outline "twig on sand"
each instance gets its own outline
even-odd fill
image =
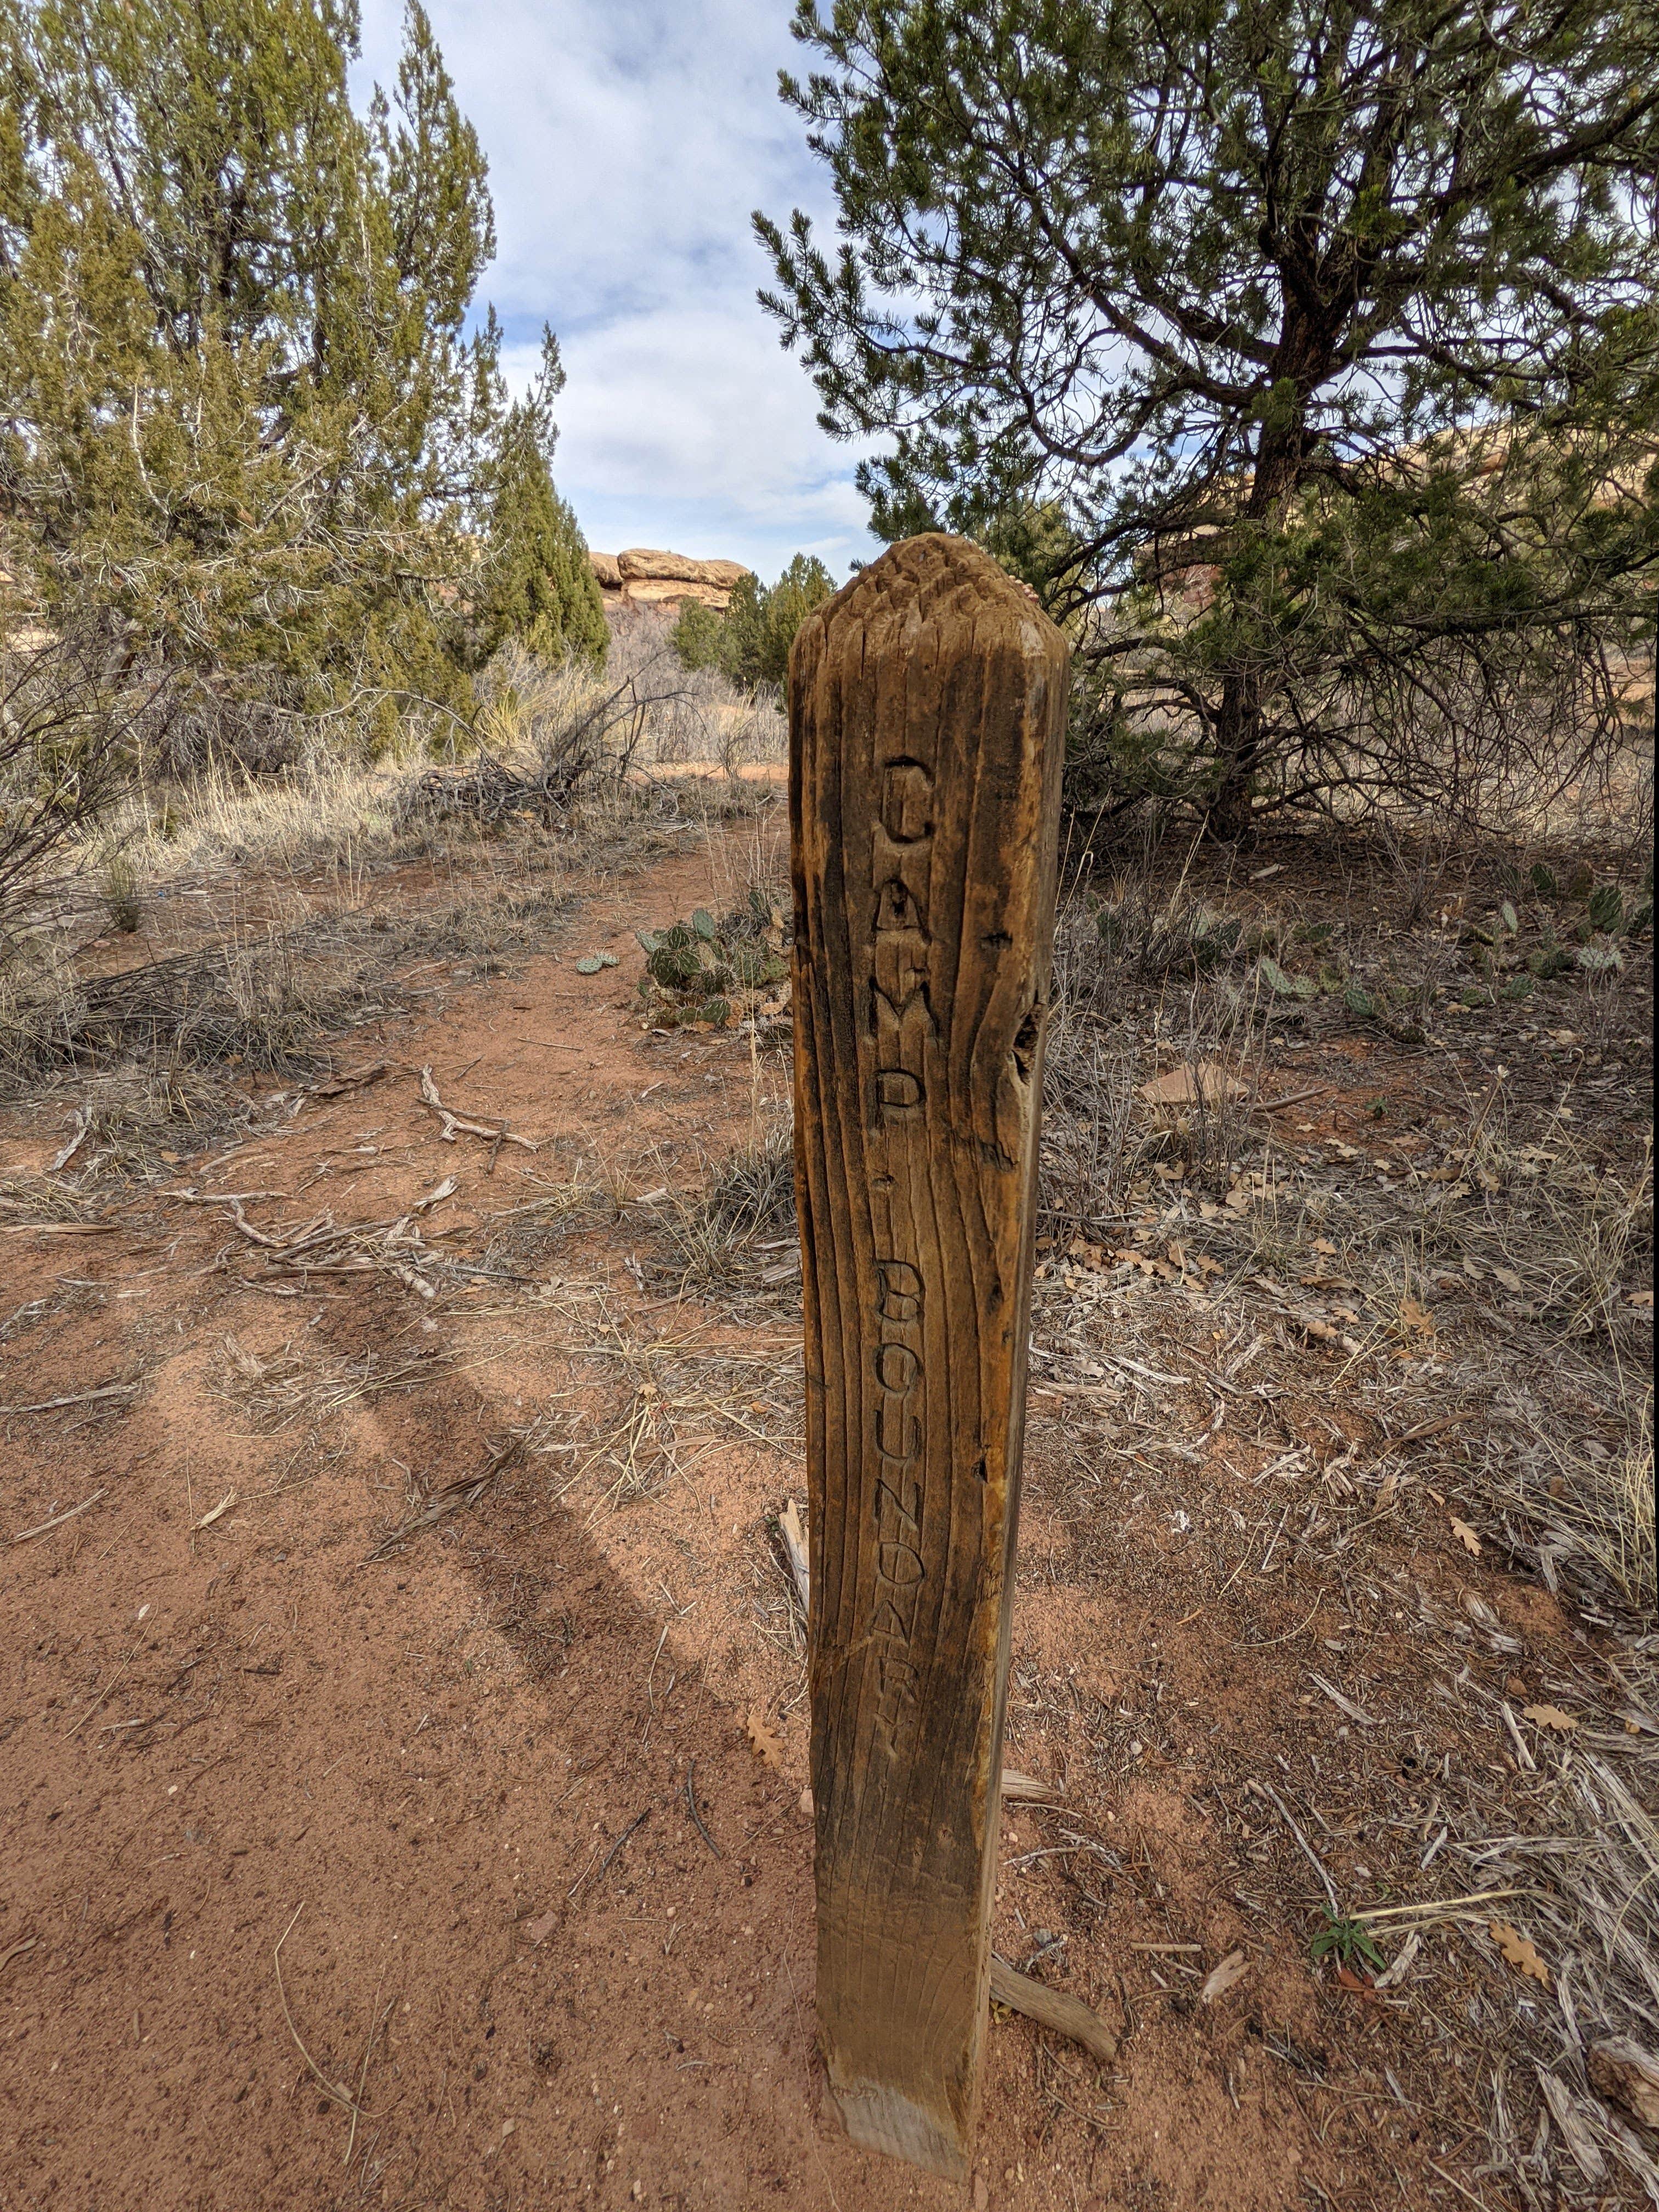
[[[56,1175],[64,1167],[80,1148],[93,1126],[93,1117],[88,1108],[82,1107],[76,1110],[69,1139],[49,1164],[48,1173]]]
[[[9,1540],[14,1544],[22,1543],[39,1537],[71,1520],[94,1505],[107,1494],[104,1488],[100,1488],[78,1504],[24,1532],[21,1532]]]
[[[721,1858],[724,1855],[722,1849],[714,1840],[704,1823],[696,1803],[694,1784],[696,1759],[694,1756],[688,1768],[685,1787],[685,1798],[689,1814],[698,1832],[715,1857]]]
[[[1468,1911],[1501,1899],[1525,1893],[1520,1887],[1511,1887],[1452,1898],[1370,1909],[1350,1914],[1349,1918],[1364,1923],[1413,1917]]]
[[[92,1389],[58,1396],[30,1404],[0,1406],[0,1416],[30,1415],[114,1398],[136,1395],[141,1386],[137,1381],[112,1383]]]
[[[423,1508],[382,1537],[368,1556],[371,1562],[385,1559],[410,1536],[434,1524],[451,1513],[477,1506],[490,1482],[520,1454],[524,1446],[522,1437],[509,1437],[505,1443],[488,1444],[488,1464],[481,1473],[458,1478],[435,1492]]]
[[[231,1206],[250,1201],[288,1200],[291,1194],[273,1190],[253,1190],[237,1192],[204,1192],[191,1187],[161,1191],[157,1195],[168,1200],[186,1204]]]
[[[65,1741],[76,1735],[103,1705],[112,1691],[126,1674],[137,1653],[138,1647],[136,1644],[120,1667],[79,1721],[65,1732]]]
[[[648,1817],[651,1808],[648,1805],[621,1833],[613,1843],[600,1863],[598,1872],[602,1875],[615,1858],[622,1847]]]
[[[778,1517],[778,1526],[787,1555],[791,1573],[804,1618],[810,1614],[810,1571],[805,1534],[798,1510],[792,1498],[787,1500]]]
[[[651,1808],[649,1805],[617,1836],[598,1864],[597,1870],[602,1876],[623,1846],[648,1816]],[[567,1892],[567,1901],[572,1899],[587,1880],[589,1874],[595,1870],[596,1846],[594,1856]]]
[[[489,1273],[444,1257],[424,1241],[415,1218],[454,1194],[459,1184],[452,1175],[419,1198],[395,1219],[341,1224],[326,1211],[279,1236],[250,1224],[242,1211],[242,1195],[226,1194],[224,1199],[234,1226],[244,1239],[261,1249],[270,1267],[306,1278],[319,1274],[354,1274],[384,1270],[430,1303],[437,1292],[421,1271],[439,1263],[464,1274]]]
[[[1299,1847],[1317,1875],[1328,1900],[1332,1920],[1342,1918],[1337,1894],[1332,1879],[1275,1790],[1269,1784],[1256,1782],[1252,1786],[1270,1801],[1283,1818]]]
[[[118,1233],[123,1224],[117,1222],[59,1221],[31,1221],[21,1223],[0,1224],[0,1235],[97,1235]]]
[[[316,1097],[334,1097],[365,1086],[392,1071],[392,1064],[385,1060],[379,1060],[355,1072],[329,1077],[322,1081],[305,1087],[305,1096]]]
[[[441,1119],[441,1140],[453,1143],[459,1133],[477,1136],[498,1148],[503,1142],[511,1142],[533,1153],[538,1150],[538,1142],[497,1124],[486,1124],[461,1115],[445,1107],[438,1092],[430,1065],[422,1066],[420,1079],[420,1101]]]
[[[380,1985],[377,1982],[375,2002],[371,2012],[371,2027],[365,2045],[355,2100],[352,2106],[352,2121],[343,2163],[347,2167],[351,2164],[358,2122],[362,2112],[362,2101],[370,2060],[374,2044],[392,2008],[395,1998],[381,2011],[379,2005]],[[367,2163],[373,2148],[372,2142],[365,2155]]]
[[[359,2107],[357,2099],[348,2087],[331,2082],[318,2067],[301,2038],[289,2007],[281,1971],[280,1956],[282,1948],[304,1908],[305,1900],[301,1900],[273,1949],[273,1962],[283,2017],[295,2046],[314,2079],[327,2096],[354,2114],[353,2139]]]
[[[1100,2063],[1110,2063],[1118,2056],[1119,2042],[1100,2015],[1079,1999],[1021,1973],[994,1954],[990,1970],[990,1993],[993,2000],[1032,2020],[1036,2024],[1082,2045]]]

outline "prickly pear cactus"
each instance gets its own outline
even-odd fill
[[[788,975],[786,925],[781,902],[758,885],[750,890],[747,906],[719,922],[703,908],[662,929],[638,933],[646,963],[638,985],[646,1028],[667,1028],[690,1024],[720,1029],[753,1022],[758,1032],[788,1018]]]

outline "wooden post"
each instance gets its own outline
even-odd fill
[[[804,624],[790,662],[797,1186],[803,1258],[811,1564],[811,1774],[817,1831],[817,2014],[832,2091],[852,2138],[958,2179],[968,2172],[988,2004],[988,1942],[1021,1450],[1042,1047],[1050,961],[1068,648],[1031,597],[971,544],[931,534],[891,548]]]

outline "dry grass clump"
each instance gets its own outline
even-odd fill
[[[546,943],[549,927],[568,906],[563,871],[490,867],[459,874],[453,895],[440,902],[401,906],[366,897],[319,909],[289,900],[280,918],[252,924],[237,920],[191,947],[111,973],[82,976],[48,944],[27,948],[0,971],[0,1097],[71,1087],[123,1156],[181,1133],[202,1139],[248,1106],[234,1085],[247,1070],[290,1076],[313,1067],[327,1038],[413,1005],[427,982],[408,969],[423,957],[464,980],[499,975]]]
[[[743,698],[715,672],[685,672],[668,646],[665,623],[629,623],[614,641],[606,672],[540,663],[518,648],[506,649],[480,680],[481,707],[475,724],[443,721],[380,758],[367,760],[325,723],[298,734],[268,772],[256,773],[237,751],[210,744],[186,771],[158,769],[152,757],[95,820],[42,854],[15,899],[21,937],[64,943],[102,931],[131,935],[181,890],[333,873],[364,893],[368,877],[398,860],[426,855],[440,860],[526,816],[587,843],[681,806],[675,791],[652,788],[658,771],[690,761],[727,766],[783,757],[783,722],[774,702]]]
[[[1547,987],[1555,1010],[1484,1008],[1506,1040],[1476,1056],[1412,1030],[1409,1014],[1441,1000],[1462,923],[1406,932],[1376,901],[1362,927],[1352,891],[1323,911],[1303,896],[1274,915],[1248,882],[1200,884],[1191,853],[1171,880],[1148,857],[1117,875],[1103,903],[1074,894],[1058,919],[1040,1187],[1038,1309],[1050,1340],[1115,1347],[1160,1370],[1157,1286],[1255,1330],[1287,1371],[1285,1387],[1361,1402],[1395,1433],[1446,1413],[1457,1424],[1447,1447],[1467,1514],[1509,1518],[1514,1542],[1583,1602],[1623,1617],[1653,1603],[1651,1443],[1644,1389],[1651,1312],[1640,1299],[1652,1265],[1651,1143],[1566,1106],[1559,1087],[1580,1070],[1594,1096],[1640,1058],[1648,1010],[1638,945],[1622,969],[1588,969]],[[1540,1024],[1595,1015],[1598,1035]],[[1387,1480],[1373,1468],[1356,1501]],[[1352,1520],[1340,1492],[1329,1510]]]
[[[674,1270],[686,1290],[769,1292],[799,1281],[800,1266],[793,1183],[793,1128],[788,1115],[775,1109],[746,1140],[719,1161],[705,1164],[700,1187],[691,1194],[675,1194],[665,1224]]]
[[[0,1092],[37,1079],[42,1067],[51,1065],[73,1022],[77,994],[76,978],[66,950],[59,943],[40,942],[0,949]]]
[[[489,1231],[483,1255],[484,1266],[507,1273],[532,1273],[562,1248],[569,1238],[618,1218],[627,1198],[624,1183],[580,1164],[567,1177],[550,1179],[535,1170],[520,1170],[538,1194],[484,1216]]]
[[[404,823],[468,817],[490,828],[518,817],[534,819],[549,828],[568,825],[580,811],[618,803],[630,787],[687,763],[734,770],[750,762],[783,757],[785,729],[775,702],[745,698],[717,671],[687,672],[671,648],[666,624],[648,621],[629,623],[617,634],[603,673],[574,664],[554,667],[515,647],[504,647],[480,682],[483,702],[476,724],[455,748],[456,764],[428,769],[408,783],[399,803]]]
[[[88,1206],[100,1176],[132,1176],[143,1179],[176,1172],[181,1151],[205,1142],[231,1122],[248,1115],[249,1103],[226,1072],[118,1056],[109,1064],[75,1075],[62,1068],[42,1082],[38,1061],[12,1092],[27,1091],[41,1109],[58,1112],[65,1145],[75,1148],[65,1162]],[[0,1080],[0,1097],[10,1087]]]
[[[275,777],[255,778],[235,765],[216,760],[186,781],[140,784],[132,790],[110,824],[110,842],[120,851],[134,887],[223,876],[233,870],[275,875],[301,873],[335,865],[350,866],[395,849],[403,793],[411,776],[410,769],[392,760],[368,763],[319,751]]]
[[[233,1334],[222,1339],[217,1363],[209,1376],[210,1388],[241,1409],[255,1434],[276,1434],[300,1420],[322,1421],[372,1397],[416,1389],[455,1370],[459,1355],[438,1350],[411,1356],[391,1356],[371,1350],[355,1361],[332,1358],[313,1345],[289,1341],[275,1351],[256,1355]]]
[[[1488,2172],[1510,2176],[1531,2203],[1535,2188],[1559,2187],[1565,2203],[1588,2185],[1599,2193],[1628,2176],[1652,2203],[1659,2203],[1659,2137],[1607,2092],[1597,2051],[1625,2041],[1652,2051],[1659,2042],[1659,1832],[1650,1810],[1659,1792],[1659,1748],[1644,1736],[1614,1752],[1570,1741],[1559,1753],[1542,1750],[1540,1778],[1522,1814],[1524,1829],[1492,1828],[1511,1808],[1471,1806],[1455,1852],[1473,1893],[1510,1892],[1502,1904],[1468,1917],[1464,1941],[1486,1965],[1488,1990],[1514,1990],[1516,1974],[1498,1956],[1498,1940],[1513,1921],[1547,1966],[1534,2002],[1497,2007],[1503,2045],[1483,2054],[1490,2106]],[[1490,1998],[1479,2024],[1492,2034]]]
[[[1633,1275],[1652,1270],[1653,1205],[1651,1136],[1648,1134],[1640,1160],[1624,1169],[1592,1155],[1565,1123],[1556,1120],[1531,1145],[1515,1145],[1504,1132],[1483,1132],[1470,1154],[1469,1174],[1486,1198],[1484,1225],[1495,1266],[1507,1261],[1537,1319],[1565,1337],[1604,1334],[1634,1340],[1647,1330],[1624,1300]]]
[[[580,1357],[602,1376],[603,1404],[596,1410],[578,1409],[542,1417],[525,1437],[529,1452],[559,1454],[563,1462],[560,1496],[586,1484],[594,1494],[593,1511],[625,1505],[685,1477],[706,1454],[746,1440],[793,1454],[803,1448],[799,1346],[792,1342],[749,1351],[697,1342],[697,1330],[644,1339],[606,1306],[589,1318],[599,1324],[580,1347]]]
[[[277,1071],[299,1063],[321,1036],[391,1010],[397,1000],[386,991],[380,958],[364,958],[351,939],[368,938],[368,925],[354,932],[332,917],[286,930],[274,926],[222,939],[125,971],[76,981],[51,967],[37,975],[33,988],[15,983],[11,1003],[0,1008],[0,1067],[15,1086],[58,1069],[108,1069],[125,1061],[164,1079],[170,1072],[228,1063]]]
[[[480,681],[483,703],[477,722],[452,750],[453,764],[430,768],[407,781],[399,802],[402,821],[466,819],[493,830],[516,817],[533,819],[547,829],[565,825],[580,804],[616,799],[626,783],[644,743],[659,687],[666,688],[660,659],[600,677],[582,665],[544,664],[517,646],[505,647]]]
[[[1646,945],[1626,943],[1622,965],[1540,978],[1511,1000],[1470,982],[1467,886],[1417,886],[1422,927],[1407,927],[1377,888],[1295,896],[1267,917],[1249,882],[1200,884],[1190,867],[1175,882],[1119,880],[1102,910],[1074,897],[1060,915],[1048,1066],[1031,1374],[1032,1489],[1112,1586],[1153,1604],[1171,1532],[1206,1606],[1242,1613],[1234,1649],[1261,1648],[1267,1675],[1315,1654],[1307,1702],[1346,1698],[1340,1737],[1426,1725],[1443,1697],[1461,1743],[1432,1778],[1437,1798],[1380,1892],[1401,1908],[1368,1915],[1454,2069],[1437,2092],[1408,2071],[1398,2101],[1462,2107],[1494,2186],[1522,2203],[1659,2200],[1656,2141],[1605,2094],[1607,2039],[1659,2045],[1659,1758],[1650,1352],[1652,1238]],[[1428,1553],[1537,1577],[1598,1635],[1571,1680],[1534,1680],[1526,1647],[1472,1586],[1438,1610],[1392,1561]],[[1374,1830],[1406,1830],[1397,1783],[1364,1776],[1322,1735],[1297,1790],[1319,1850],[1364,1823],[1371,1870],[1386,1863]],[[1429,1674],[1364,1673],[1340,1633],[1343,1613],[1400,1624],[1416,1590]],[[1144,1712],[1110,1723],[1101,1755],[1126,1773],[1159,1723]],[[1318,1582],[1283,1620],[1254,1625],[1268,1569]],[[1541,1984],[1503,1951],[1492,1922],[1542,1954]],[[1493,1890],[1502,1901],[1441,1913],[1432,1900]],[[1266,1864],[1285,1841],[1270,1836],[1245,1857]],[[1484,1683],[1459,1657],[1487,1647]]]
[[[1145,927],[1132,939],[1099,927],[1099,916],[1123,914],[1130,902],[1095,909],[1073,898],[1057,920],[1050,1021],[1046,1048],[1041,1208],[1049,1234],[1099,1238],[1122,1218],[1134,1176],[1157,1163],[1173,1164],[1193,1183],[1223,1191],[1259,1138],[1250,1121],[1250,1105],[1260,1088],[1261,999],[1255,988],[1213,978],[1193,946],[1214,942],[1214,909],[1197,902],[1167,901],[1144,908]],[[1165,1097],[1149,1103],[1140,1094],[1162,1074]],[[1242,941],[1242,931],[1225,931],[1230,960]]]
[[[1607,1607],[1638,1623],[1659,1614],[1659,1581],[1656,1580],[1654,1463],[1650,1392],[1638,1376],[1575,1359],[1563,1361],[1550,1376],[1547,1398],[1536,1376],[1495,1363],[1470,1378],[1504,1423],[1480,1444],[1472,1480],[1492,1502],[1514,1532],[1516,1553],[1535,1565],[1548,1586],[1571,1595],[1580,1612],[1601,1619]]]
[[[24,1174],[0,1176],[0,1225],[21,1226],[38,1224],[63,1224],[88,1219],[93,1208],[88,1194],[53,1174]]]

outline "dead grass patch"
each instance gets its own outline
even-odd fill
[[[90,1195],[74,1183],[49,1172],[42,1175],[21,1174],[0,1176],[0,1227],[82,1222],[91,1218],[94,1208]]]
[[[556,1451],[568,1462],[560,1496],[585,1486],[594,1494],[591,1512],[617,1509],[687,1477],[702,1456],[739,1440],[792,1455],[802,1449],[800,1359],[795,1345],[770,1346],[754,1352],[696,1342],[697,1328],[653,1339],[643,1336],[608,1303],[601,1302],[592,1314],[598,1323],[572,1351],[598,1377],[600,1403],[544,1417],[526,1444],[531,1452]]]
[[[356,1360],[337,1359],[299,1340],[289,1340],[275,1350],[257,1354],[229,1334],[222,1339],[208,1380],[213,1392],[239,1407],[254,1433],[265,1436],[280,1433],[300,1421],[321,1422],[377,1396],[416,1390],[454,1374],[464,1363],[458,1352],[439,1350],[400,1355],[370,1350]]]
[[[690,1192],[672,1193],[666,1227],[671,1261],[682,1290],[732,1295],[778,1293],[799,1285],[800,1264],[793,1182],[793,1129],[789,1119],[775,1113],[754,1134],[724,1157],[704,1164],[701,1178]]]

